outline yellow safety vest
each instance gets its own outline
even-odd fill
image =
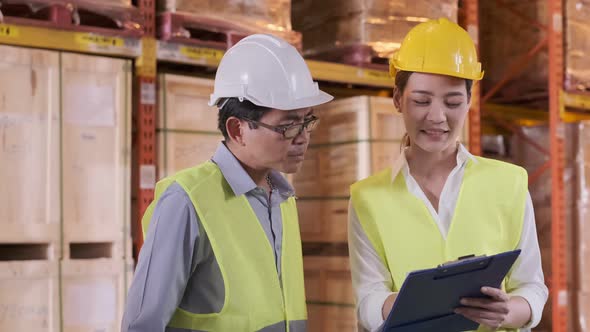
[[[209,239],[223,278],[225,290],[224,308],[218,313],[206,314],[195,314],[178,308],[167,326],[202,331],[270,331],[285,330],[295,332],[304,330],[307,317],[304,284],[301,243],[295,199],[291,197],[280,205],[282,215],[283,229],[281,283],[276,270],[274,252],[256,215],[245,196],[235,196],[217,165],[209,161],[193,168],[182,171],[171,177],[161,180],[157,185],[155,199],[147,210],[142,220],[143,231],[145,236],[157,201],[169,185],[176,182],[188,193]]]
[[[409,272],[416,270],[431,268],[466,255],[491,255],[516,249],[519,243],[522,231],[528,180],[526,171],[518,166],[490,159],[476,157],[476,161],[469,161],[466,167],[463,180],[454,214],[446,240],[442,236],[426,205],[419,199],[408,191],[403,174],[400,172],[392,182],[391,169],[386,170],[352,185],[351,190],[352,203],[363,229],[383,262],[391,272],[394,292],[399,290]]]

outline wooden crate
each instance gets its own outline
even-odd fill
[[[133,279],[135,271],[135,262],[133,258],[129,258],[126,260],[125,271],[126,288],[125,294],[126,298]]]
[[[301,236],[302,242],[347,242],[348,199],[298,199],[297,203]]]
[[[23,331],[60,332],[59,304],[58,261],[37,260],[35,261],[6,261],[0,262],[0,331]]]
[[[123,241],[123,234],[129,234],[130,161],[131,89],[131,61],[108,58],[64,53],[62,57],[62,82],[63,125],[62,129],[63,155],[63,234],[65,242],[108,242]]]
[[[304,256],[303,260],[306,294],[308,305],[308,330],[311,332],[330,332],[357,331],[357,323],[353,292],[348,257],[310,256]]]
[[[401,140],[405,132],[402,116],[396,113],[392,102],[390,98],[361,96],[340,100],[318,107],[317,112],[321,122],[317,130],[312,134],[311,143],[301,170],[294,177],[294,184],[298,197],[348,197],[350,184],[390,165],[391,161],[399,154]]]
[[[160,179],[173,174],[180,170],[194,166],[211,159],[218,146],[223,139],[223,135],[166,132],[168,133],[158,133],[159,155],[158,154],[159,164],[159,177]]]
[[[323,146],[309,149],[307,153],[301,170],[294,175],[294,184],[296,192],[299,197],[315,198],[319,197],[336,198],[344,198],[349,196],[349,188],[351,184],[389,166],[389,162],[399,154],[399,143],[389,143],[381,142],[377,144],[366,142]]]
[[[1,45],[0,50],[0,132],[0,183],[0,229],[0,243],[59,243],[60,221],[59,196],[59,139],[59,57],[57,52],[44,51]]]
[[[391,98],[363,96],[354,97],[341,99],[316,107],[316,112],[320,119],[320,124],[317,130],[312,133],[312,144],[328,144],[374,140],[386,140],[395,142],[399,142],[405,133],[405,129],[401,115],[397,114]]]
[[[208,106],[209,98],[213,91],[214,81],[215,80],[169,74],[159,74],[159,94],[160,98],[159,119],[157,126],[160,129],[169,129],[194,131],[217,132],[217,108]]]
[[[95,260],[65,260],[61,262],[61,288],[63,332],[101,331],[110,332],[120,331],[120,327],[127,290],[127,270],[128,263],[120,259],[99,259]]]
[[[160,105],[158,127],[158,147],[159,179],[185,168],[191,167],[210,159],[223,138],[217,127],[217,121],[218,113],[216,108],[208,106],[209,97],[213,90],[214,80],[167,74],[159,75],[160,98]]]

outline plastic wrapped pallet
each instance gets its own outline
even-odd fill
[[[484,92],[500,81],[505,75],[509,65],[526,53],[536,44],[543,40],[546,36],[546,32],[514,15],[508,7],[500,6],[497,1],[480,1],[480,51],[486,74],[484,78]],[[564,23],[564,51],[566,76],[565,87],[569,90],[590,90],[590,59],[588,55],[590,48],[590,2],[586,0],[564,0],[565,12]],[[520,74],[500,90],[495,98],[499,101],[523,101],[546,98],[547,92],[549,61],[547,50],[543,48],[539,53],[527,62]],[[549,24],[547,1],[536,1],[504,0],[503,2],[523,14],[529,19],[537,21],[545,26]]]
[[[132,1],[130,0],[67,0],[74,4],[89,4],[113,6],[132,6]]]
[[[23,18],[36,17],[36,19],[44,19],[55,23],[61,28],[74,28],[83,27],[86,29],[99,28],[104,28],[119,32],[122,34],[140,37],[143,33],[144,20],[138,7],[132,5],[132,0],[0,0],[0,11],[7,20],[13,17],[18,18]],[[59,9],[59,14],[51,11],[55,9]]]
[[[357,331],[357,322],[354,298],[348,257],[312,256],[304,256],[303,260],[308,314],[308,330],[311,332],[348,332]]]
[[[545,38],[545,32],[516,16],[506,7],[500,6],[498,1],[481,1],[479,5],[480,21],[479,44],[483,66],[486,72],[484,78],[484,90],[489,90],[504,77],[509,65],[526,53],[536,44]],[[548,55],[545,48],[534,57],[528,61],[519,75],[500,90],[495,98],[512,99],[517,99],[523,96],[543,96],[547,92],[548,68]],[[537,21],[546,25],[548,21],[547,1],[504,0],[503,2],[516,10],[525,14],[528,19]]]
[[[304,53],[310,56],[323,55],[346,50],[350,48],[358,52],[359,48],[369,47],[375,57],[385,58],[390,56],[399,46],[408,31],[417,24],[430,18],[446,17],[454,21],[457,21],[457,0],[432,1],[424,0],[409,1],[403,0],[348,0],[344,1],[334,0],[315,1],[311,0],[293,0],[293,25],[294,29],[303,33],[304,45]]]
[[[60,124],[59,99],[59,55],[54,52],[7,46],[0,46],[0,101],[0,135],[1,139],[0,148],[0,192],[0,243],[52,243],[59,245],[60,224],[59,195],[60,190],[59,179]]]
[[[98,22],[108,28],[116,28],[127,33],[133,33],[134,36],[142,35],[145,23],[143,16],[139,8],[133,5],[131,0],[60,0],[66,2],[69,7],[73,9],[73,16],[74,20],[79,20],[80,24],[89,25],[93,25]]]
[[[216,108],[208,106],[209,97],[213,89],[213,80],[168,74],[163,74],[159,76],[160,84],[160,108],[158,126],[158,139],[159,179],[172,174],[180,170],[195,166],[211,158],[219,144],[224,139],[217,127],[217,117],[218,113]]]
[[[565,44],[566,80],[566,89],[571,90],[590,91],[590,37],[590,1],[586,0],[567,0],[566,9],[565,32],[566,37]]]
[[[160,10],[175,12],[185,12],[212,15],[216,15],[227,19],[231,18],[235,18],[263,26],[269,26],[278,30],[291,30],[291,0],[158,0]]]
[[[252,33],[258,32],[275,34],[285,39],[295,45],[300,45],[301,41],[301,35],[292,31],[291,18],[291,0],[158,0],[158,8],[160,11],[171,12],[186,13],[200,17],[230,22],[234,25]]]

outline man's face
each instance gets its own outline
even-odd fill
[[[247,154],[249,160],[252,160],[257,168],[267,168],[276,170],[288,174],[297,172],[301,167],[309,142],[310,134],[306,129],[293,138],[286,138],[280,133],[260,125],[249,126],[246,124],[246,129],[243,134],[245,146],[244,152]],[[269,126],[286,126],[296,124],[301,124],[310,119],[313,115],[313,110],[309,108],[288,111],[278,110],[274,109],[266,113],[258,122],[262,123]]]

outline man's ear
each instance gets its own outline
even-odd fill
[[[246,121],[241,120],[235,117],[229,117],[226,122],[226,129],[230,140],[236,143],[241,146],[245,146],[244,137],[244,130],[247,125]]]

